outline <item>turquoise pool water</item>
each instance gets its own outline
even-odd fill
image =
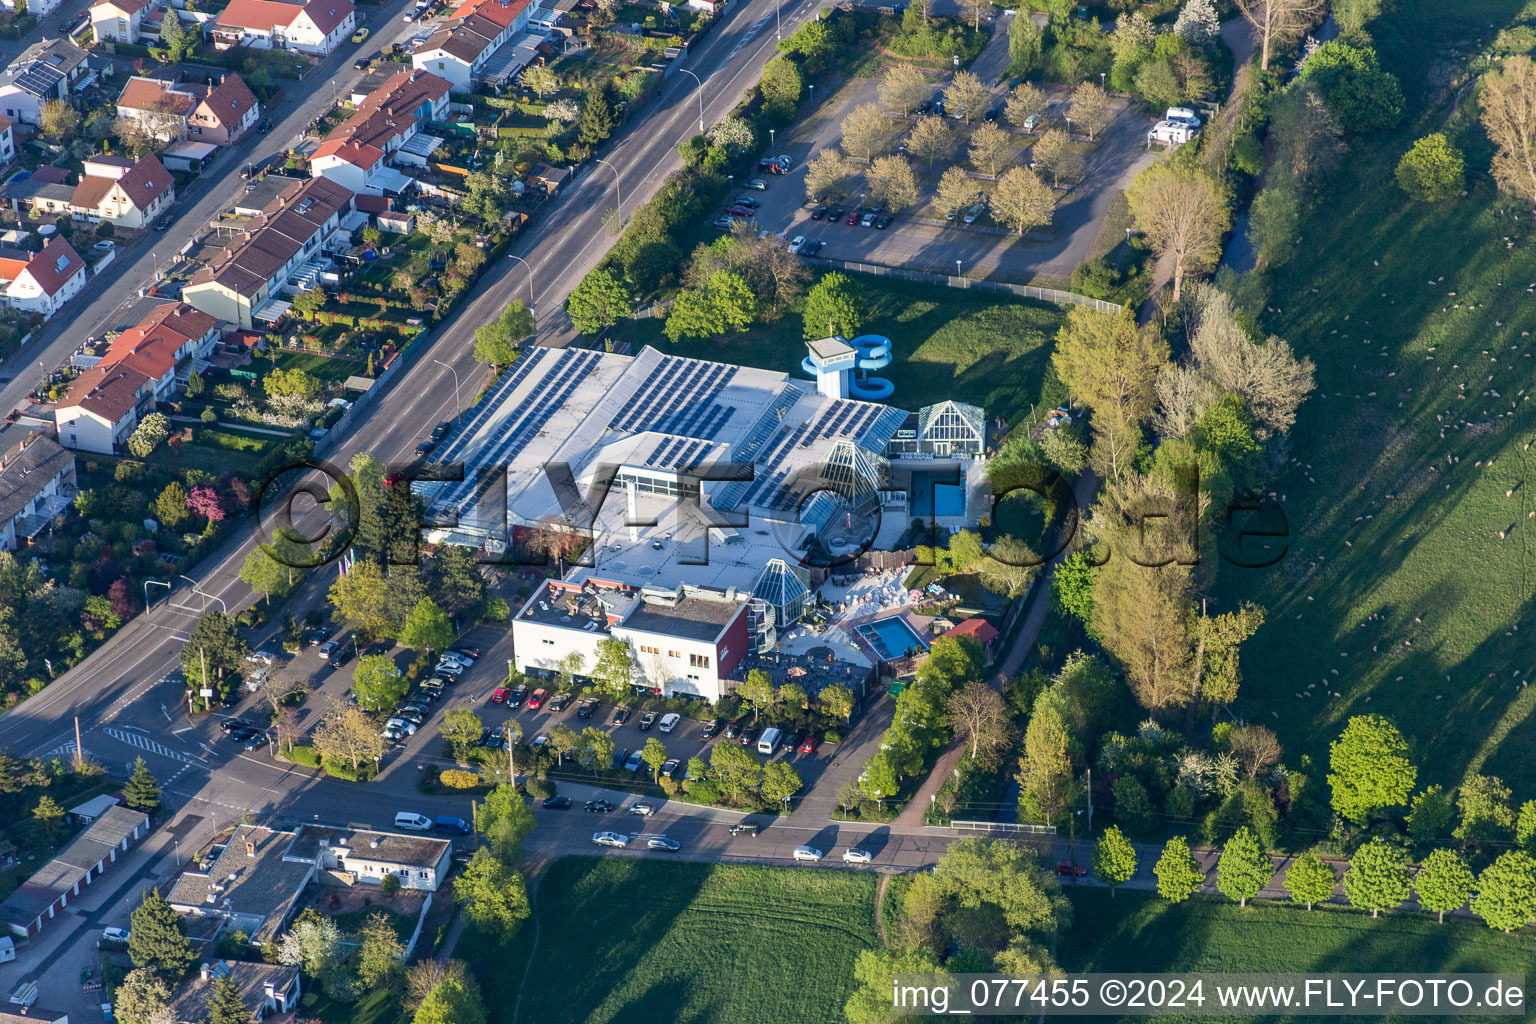
[[[945,479],[954,480],[954,473],[914,471],[909,494],[910,508],[913,515],[924,518],[961,516],[965,514],[965,499],[963,487],[957,484],[940,482]]]
[[[902,657],[910,650],[927,650],[928,646],[924,639],[899,615],[874,620],[856,627],[860,636],[868,642],[882,660],[892,660]]]

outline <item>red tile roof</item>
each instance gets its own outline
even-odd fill
[[[530,4],[532,0],[465,0],[451,15],[456,18],[473,14],[477,14],[494,22],[503,28],[510,27],[514,21]]]
[[[984,646],[988,645],[999,635],[998,630],[985,620],[973,617],[962,621],[944,634],[946,636],[972,636]]]
[[[142,392],[151,382],[149,377],[131,368],[102,363],[83,371],[72,385],[67,398],[59,403],[58,411],[79,407],[115,424],[134,409]]]
[[[327,135],[316,155],[327,155],[338,152],[333,144],[349,141],[381,151],[388,148],[390,140],[406,133],[414,125],[418,111],[440,101],[449,95],[452,86],[447,80],[425,71],[414,70],[397,72],[359,103],[354,114]]]
[[[72,277],[85,271],[85,262],[62,236],[54,236],[40,253],[35,254],[26,267],[28,273],[50,297],[56,295]]]
[[[314,159],[331,156],[336,156],[348,163],[363,169],[373,169],[384,159],[384,152],[376,147],[357,143],[348,139],[322,141],[314,153]]]
[[[131,14],[150,5],[154,0],[97,0],[91,6],[92,10],[110,5],[126,14]]]
[[[127,109],[149,111],[167,111],[184,117],[193,110],[197,102],[196,96],[171,82],[143,77],[132,77],[125,85],[117,101],[117,106]]]
[[[312,0],[306,5],[283,3],[272,0],[232,0],[216,20],[216,25],[269,31],[275,26],[289,27],[301,12],[307,13],[323,34],[328,34],[344,21],[355,9],[351,0]]]
[[[31,180],[48,184],[68,184],[70,172],[64,168],[44,164],[32,172]]]
[[[231,73],[203,99],[202,107],[226,129],[237,128],[248,112],[257,105],[258,100],[238,74]]]

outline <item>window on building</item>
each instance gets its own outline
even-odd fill
[[[680,657],[679,651],[674,650],[668,650],[668,657],[675,659]]]
[[[690,654],[690,663],[691,667],[702,668],[706,668],[710,667],[710,657],[696,654]]]

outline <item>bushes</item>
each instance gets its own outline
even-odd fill
[[[460,769],[449,769],[443,771],[439,778],[441,784],[451,789],[457,789],[464,790],[478,787],[483,784],[480,778],[476,773]]]
[[[556,784],[546,779],[530,778],[525,782],[525,790],[530,798],[540,800],[549,798],[556,794]]]
[[[308,745],[293,745],[282,755],[291,762],[305,767],[316,768],[320,767],[320,758],[312,746]]]

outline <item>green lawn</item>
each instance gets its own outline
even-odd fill
[[[321,354],[289,350],[282,350],[276,356],[276,367],[286,370],[302,369],[311,376],[323,382],[344,380],[348,377],[362,372],[363,364],[359,360],[335,358]],[[272,367],[272,360],[259,356],[250,367],[264,374]],[[375,315],[376,306],[369,304],[367,316]]]
[[[1405,0],[1378,33],[1414,113],[1425,109],[1423,120],[1356,146],[1299,232],[1304,241],[1291,265],[1279,274],[1264,326],[1316,361],[1318,388],[1301,409],[1289,446],[1297,460],[1272,483],[1290,523],[1289,551],[1276,568],[1221,570],[1226,601],[1252,600],[1268,608],[1268,622],[1244,649],[1243,715],[1277,728],[1292,763],[1304,752],[1326,765],[1327,749],[1349,715],[1372,712],[1394,716],[1416,747],[1420,783],[1453,783],[1477,769],[1510,782],[1517,802],[1536,796],[1536,763],[1528,755],[1536,736],[1536,689],[1521,688],[1530,663],[1531,594],[1536,582],[1536,497],[1526,476],[1532,433],[1527,399],[1536,382],[1529,321],[1536,275],[1536,237],[1528,203],[1495,194],[1488,175],[1490,150],[1470,103],[1447,124],[1444,94],[1427,92],[1425,75],[1453,49],[1469,54],[1520,11],[1522,0],[1478,0],[1450,7],[1428,0]],[[1393,182],[1393,166],[1414,138],[1442,129],[1467,153],[1468,195],[1439,205],[1408,204]],[[1295,696],[1316,682],[1313,698]],[[1342,695],[1321,697],[1325,684]]]
[[[896,389],[890,403],[911,410],[948,398],[974,403],[1011,424],[1025,418],[1038,397],[1051,343],[1066,314],[1056,306],[986,293],[853,274],[865,288],[871,311],[863,330],[892,338],[894,362],[877,374],[891,380]],[[806,353],[802,319],[798,307],[773,324],[758,325],[740,334],[673,345],[661,332],[662,320],[628,320],[614,328],[614,338],[629,341],[634,352],[647,343],[666,352],[782,371],[808,381],[799,366]]]
[[[1258,903],[1243,911],[1225,898],[1199,897],[1173,905],[1148,892],[1122,891],[1112,898],[1105,889],[1067,889],[1074,909],[1074,925],[1062,936],[1057,960],[1067,972],[1445,972],[1536,973],[1536,954],[1527,935],[1495,932],[1476,920],[1453,919],[1440,926],[1429,916],[1390,914],[1374,920],[1367,913],[1341,908],[1320,909],[1310,913],[1290,905]],[[1222,1021],[1259,1020],[1277,1022],[1293,1018],[1223,1017]],[[1511,1020],[1516,1018],[1456,1017],[1460,1020]],[[1169,1014],[1159,1020],[1203,1019]]]
[[[556,862],[541,880],[535,918],[503,945],[460,942],[457,954],[472,960],[483,983],[493,1022],[508,1024],[522,984],[518,1021],[545,1024],[636,1024],[686,1022],[693,1024],[785,1024],[842,1020],[842,1008],[852,989],[852,965],[858,951],[878,944],[874,918],[876,878],[852,873],[614,858],[570,857]],[[523,973],[531,944],[534,968]]]

